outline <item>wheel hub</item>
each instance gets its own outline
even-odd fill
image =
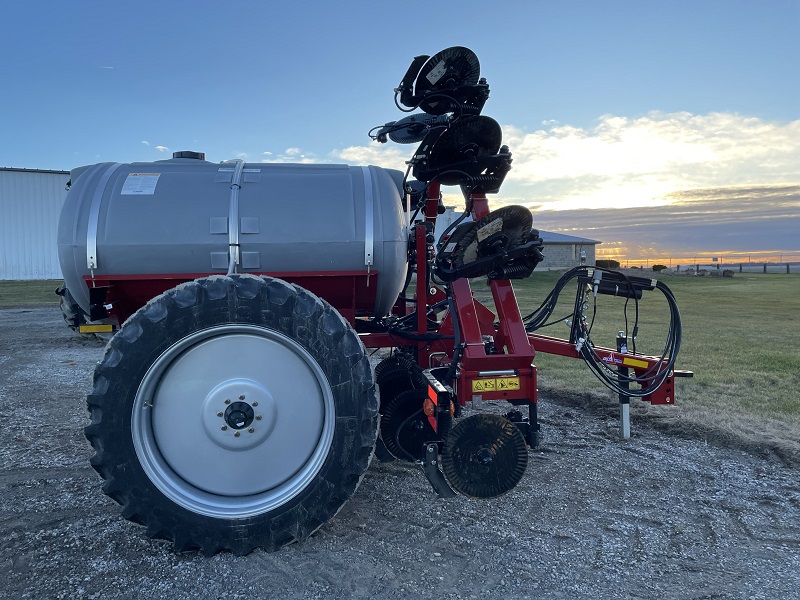
[[[206,398],[201,409],[205,433],[218,445],[229,450],[247,450],[263,442],[273,431],[277,415],[276,402],[266,387],[257,381],[237,378],[223,382],[212,389]]]
[[[231,427],[238,430],[246,428],[253,422],[255,414],[251,405],[244,402],[237,402],[230,405],[226,410],[224,414],[224,418],[227,424]]]

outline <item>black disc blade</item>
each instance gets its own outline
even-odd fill
[[[476,498],[490,498],[504,494],[517,485],[524,475],[528,459],[528,453],[523,435],[513,423],[501,416],[488,414],[478,414],[464,419],[454,426],[446,439],[442,459],[442,468],[447,479],[455,490],[465,495]]]

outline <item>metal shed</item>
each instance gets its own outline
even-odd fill
[[[56,234],[60,211],[66,195],[65,185],[69,179],[69,172],[48,170],[0,167],[0,280],[20,280],[58,279],[62,276],[57,253]]]

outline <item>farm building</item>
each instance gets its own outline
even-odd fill
[[[57,228],[60,211],[66,195],[66,184],[69,179],[69,172],[48,170],[11,168],[0,167],[0,280],[36,280],[61,278],[56,242]]]
[[[596,240],[540,230],[540,235],[543,240],[545,260],[536,268],[541,269],[564,269],[581,265],[581,253],[585,251],[585,265],[594,265],[596,257],[596,245],[603,243]]]

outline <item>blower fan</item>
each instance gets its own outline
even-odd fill
[[[468,48],[457,46],[443,50],[432,57],[426,55],[416,56],[395,92],[399,95],[399,102],[410,108],[420,108],[428,114],[439,115],[451,112],[479,114],[489,95],[489,89],[485,79],[480,79],[480,66],[477,56]]]
[[[528,277],[543,257],[541,253],[542,241],[537,231],[532,229],[533,220],[530,210],[522,206],[512,205],[493,211],[477,222],[464,223],[458,226],[437,255],[435,271],[440,280],[448,282],[465,277],[472,278],[486,275],[491,279],[518,279]]]

